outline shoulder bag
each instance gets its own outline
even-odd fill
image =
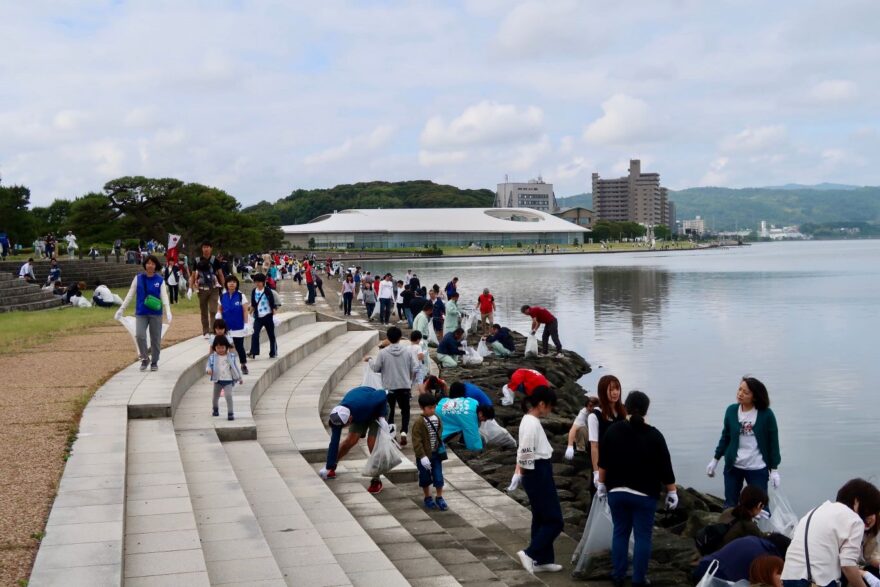
[[[437,451],[438,455],[438,459],[442,462],[448,459],[448,456],[445,445],[437,429],[431,419],[423,416],[426,424],[430,426],[435,434],[438,440],[438,447]]]
[[[155,311],[161,311],[163,306],[162,302],[160,298],[148,293],[146,286],[146,275],[142,274],[142,278],[141,283],[145,295],[144,302],[144,307],[150,310]]]

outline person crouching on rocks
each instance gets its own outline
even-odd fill
[[[380,428],[390,433],[388,424],[385,418],[388,412],[388,404],[386,392],[365,386],[352,388],[331,412],[329,418],[329,425],[331,429],[331,437],[325,466],[318,473],[324,480],[335,479],[337,464],[358,442],[360,438],[367,437],[368,449],[372,452]],[[379,478],[372,478],[368,491],[374,495],[382,491],[382,484]],[[342,431],[346,427],[350,428],[347,437],[340,443]]]
[[[593,473],[593,484],[598,487],[599,458],[602,440],[611,425],[626,418],[627,412],[621,400],[621,384],[617,377],[610,375],[606,375],[600,378],[597,386],[599,402],[599,408],[591,410],[586,416],[585,422],[580,418],[584,411],[580,412],[569,433],[569,441],[565,456],[565,460],[572,460],[574,453],[572,430],[579,426],[585,426],[588,430],[588,439],[590,446],[590,454]]]
[[[465,355],[465,351],[461,349],[460,343],[464,335],[464,330],[458,327],[455,331],[447,333],[440,342],[437,349],[437,359],[441,366],[449,368],[458,366],[458,361],[457,357]]]
[[[564,458],[573,462],[576,472],[585,469],[590,461],[590,447],[588,431],[588,418],[591,413],[600,406],[599,398],[585,394],[585,407],[580,410],[568,433],[568,444]]]
[[[546,387],[539,387],[523,400],[525,413],[520,424],[516,468],[507,492],[515,490],[521,483],[528,497],[532,513],[531,538],[529,546],[517,554],[525,570],[532,574],[542,572],[557,572],[562,570],[562,566],[555,563],[554,542],[562,531],[564,525],[560,503],[554,480],[551,460],[553,450],[539,419],[550,414],[558,401],[555,392]]]
[[[502,389],[502,405],[508,406],[514,404],[514,392],[520,392],[524,393],[529,397],[537,387],[551,387],[550,383],[544,375],[533,369],[520,368],[508,372],[509,381]]]

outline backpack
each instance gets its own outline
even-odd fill
[[[730,523],[717,523],[708,525],[697,532],[694,537],[695,545],[701,556],[705,556],[718,551],[722,547],[724,538],[734,522]]]

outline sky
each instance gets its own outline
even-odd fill
[[[276,200],[299,188],[317,188],[358,181],[428,179],[467,188],[494,188],[506,178],[522,182],[541,175],[560,197],[589,191],[592,172],[612,178],[626,174],[630,158],[641,158],[643,170],[661,173],[662,183],[672,189],[700,186],[735,187],[827,182],[880,185],[880,75],[880,1],[634,0],[616,3],[590,0],[287,1],[196,1],[0,0],[0,182],[29,186],[33,206],[100,190],[107,180],[126,175],[179,178],[224,189],[245,204]]]

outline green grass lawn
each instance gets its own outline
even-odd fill
[[[0,349],[0,353],[16,352],[49,341],[53,335],[79,332],[91,327],[111,324],[115,322],[114,315],[119,306],[104,308],[94,306],[90,308],[78,308],[68,307],[28,312],[11,312],[0,314],[0,339],[5,343]],[[187,300],[185,296],[181,295],[179,303],[172,306],[172,315],[199,313],[198,298],[194,294],[192,300]],[[120,288],[111,290],[124,298],[129,288]],[[85,298],[91,301],[93,291],[88,289],[85,293]],[[126,315],[134,313],[133,303],[126,309]]]

